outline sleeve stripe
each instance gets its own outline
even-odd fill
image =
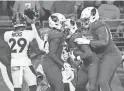
[[[107,41],[109,41],[109,36],[108,29],[105,27],[106,32],[107,36],[106,37]]]

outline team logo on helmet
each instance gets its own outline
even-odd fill
[[[52,14],[51,19],[55,22],[59,21],[58,17],[53,15]]]
[[[65,16],[60,13],[55,13],[51,15],[48,20],[49,21],[49,25],[52,29],[53,28],[61,30],[63,23],[65,20]]]

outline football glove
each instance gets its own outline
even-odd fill
[[[71,67],[72,66],[68,63],[66,62],[65,61],[63,65],[64,69],[70,69]]]
[[[77,59],[76,58],[74,55],[73,51],[70,51],[69,53],[69,57],[73,60]]]
[[[81,44],[90,44],[90,40],[83,36],[81,37],[83,38],[76,38],[75,41],[76,43]]]
[[[38,17],[38,13],[37,15],[36,12],[35,12],[31,9],[26,9],[25,11],[24,9],[24,14],[30,19],[32,20],[36,17]]]

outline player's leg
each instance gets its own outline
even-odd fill
[[[21,84],[20,80],[22,77],[20,74],[20,67],[18,66],[13,66],[12,69],[12,76],[14,87],[14,91],[21,91],[21,87],[22,83]]]
[[[116,70],[117,66],[121,63],[121,57],[120,53],[116,52],[112,52],[114,53],[110,53],[105,55],[104,56],[102,60],[102,64],[101,62],[99,73],[98,84],[100,87],[102,91],[112,91],[110,86],[111,82],[112,81],[110,81],[113,75]]]
[[[92,61],[91,65],[89,65],[88,73],[89,85],[89,90],[92,91],[96,91],[97,87],[97,81],[99,70],[100,63],[101,61],[98,56],[94,53],[92,53],[92,56],[90,60]]]
[[[24,69],[24,78],[29,87],[30,91],[36,91],[37,80],[36,77],[35,72],[33,66],[25,66]]]
[[[86,66],[82,65],[81,64],[81,68],[78,70],[76,78],[77,78],[76,81],[77,79],[76,90],[77,91],[86,91],[86,86],[88,82],[88,70],[87,72],[86,68],[83,68]]]
[[[52,90],[55,91],[63,91],[64,87],[63,89],[62,75],[61,72],[61,68],[60,68],[58,64],[57,66],[57,64],[53,62],[54,61],[48,58],[45,58],[43,62],[42,61],[43,66],[43,70],[44,70],[46,76]]]

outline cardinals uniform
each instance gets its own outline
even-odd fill
[[[83,69],[79,70],[79,75],[78,73],[79,78],[81,78],[78,83],[80,87],[79,88],[83,87],[82,86],[82,84],[83,84],[85,88],[87,83],[89,80],[89,86],[91,91],[93,91],[95,89],[97,76],[98,74],[98,68],[100,63],[100,59],[97,57],[96,53],[92,52],[89,45],[81,45],[76,43],[75,40],[77,38],[82,38],[80,37],[84,36],[88,39],[92,40],[92,38],[91,33],[86,30],[85,30],[81,29],[83,30],[78,30],[70,39],[69,44],[69,48],[73,48],[71,49],[75,48],[83,52],[80,54],[79,54],[81,58],[83,61],[84,67],[85,67],[84,69],[82,64],[82,68]],[[86,69],[87,68],[89,69],[86,71],[83,70]],[[91,64],[93,65],[90,65]],[[88,71],[88,74],[87,72]]]
[[[63,85],[62,78],[61,69],[63,65],[63,61],[61,59],[62,48],[63,48],[62,44],[64,39],[62,33],[57,30],[51,30],[47,32],[48,37],[48,41],[47,41],[49,45],[48,47],[49,51],[44,58],[43,62],[42,63],[44,72],[45,72],[47,78],[50,85],[53,90],[58,91],[63,91]]]
[[[107,87],[109,83],[111,78],[117,67],[121,62],[122,58],[121,60],[121,55],[119,50],[114,43],[113,39],[112,41],[112,36],[110,31],[104,23],[100,22],[96,22],[91,25],[91,30],[93,35],[92,35],[94,39],[93,40],[92,42],[91,40],[91,47],[92,51],[96,53],[97,55],[98,53],[99,58],[102,60],[99,71],[99,77],[98,81],[99,85],[102,90],[103,91],[111,91],[110,87]],[[104,41],[106,42],[101,42]]]
[[[100,67],[99,70],[99,74],[98,83],[102,91],[111,91],[111,89],[109,85],[110,81],[111,78],[117,67],[121,62],[121,55],[119,50],[114,43],[113,39],[112,41],[112,36],[110,31],[106,25],[102,22],[98,21],[95,22],[90,25],[88,32],[89,30],[90,34],[91,32],[92,40],[91,39],[89,45],[91,49],[91,50],[97,54],[101,61]]]

